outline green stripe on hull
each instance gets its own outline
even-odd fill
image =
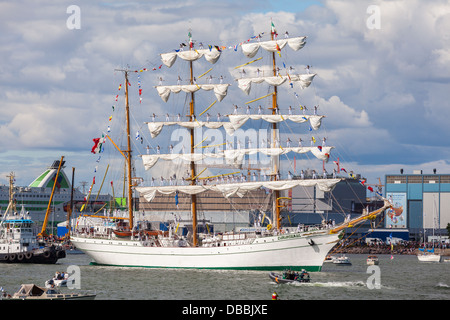
[[[171,267],[149,266],[143,266],[121,265],[117,265],[99,264],[95,262],[91,262],[90,265],[103,266],[125,267],[134,268],[152,268],[157,269],[155,268],[162,269],[197,269],[220,270],[240,270],[263,271],[283,271],[289,269],[295,271],[300,271],[304,269],[309,272],[320,272],[323,266],[277,266],[249,267],[196,267]]]

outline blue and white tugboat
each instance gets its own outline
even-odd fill
[[[0,262],[9,263],[30,263],[53,264],[57,262],[57,260],[66,256],[65,251],[62,247],[58,245],[45,243],[38,238],[38,229],[36,225],[24,208],[18,213],[15,207],[13,182],[14,180],[13,176],[10,176],[10,201],[5,213],[0,217]]]

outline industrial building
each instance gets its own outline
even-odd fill
[[[408,229],[410,233],[410,237],[417,240],[422,239],[424,231],[427,238],[433,234],[446,236],[447,232],[446,228],[450,220],[450,174],[436,174],[436,170],[431,174],[427,174],[420,170],[416,170],[411,174],[404,174],[402,169],[399,174],[389,174],[385,176],[385,195],[395,207],[386,214],[385,225],[386,229]]]

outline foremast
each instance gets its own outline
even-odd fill
[[[127,150],[120,150],[111,138],[107,135],[106,137],[110,139],[110,140],[122,155],[125,159],[126,163],[127,181],[127,186],[128,196],[127,200],[129,216],[129,221],[130,231],[132,231],[134,223],[133,214],[133,198],[132,189],[133,185],[132,183],[133,179],[132,174],[132,168],[131,164],[132,156],[131,146],[130,127],[130,111],[128,93],[128,88],[129,84],[128,77],[128,72],[131,70],[125,69],[115,69],[115,71],[120,71],[124,73],[125,83],[125,110],[126,122],[127,144]]]

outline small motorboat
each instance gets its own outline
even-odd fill
[[[66,273],[64,273],[56,272],[55,276],[51,279],[47,280],[45,283],[45,287],[47,288],[62,287],[67,287],[67,282],[69,275]]]
[[[37,286],[34,284],[22,284],[19,290],[11,296],[9,295],[4,295],[5,299],[20,300],[94,300],[96,296],[96,293],[78,293],[80,292],[63,293],[58,290],[54,288],[45,288]]]
[[[442,256],[438,254],[432,253],[428,253],[423,254],[418,254],[417,257],[419,261],[424,262],[442,262],[443,260]]]
[[[280,284],[287,283],[305,283],[310,282],[310,278],[309,273],[304,270],[303,269],[300,273],[292,271],[288,270],[290,271],[284,271],[281,275],[276,273],[272,272],[269,273],[269,277],[275,282]]]
[[[379,260],[377,256],[373,255],[369,255],[367,259],[367,265],[377,265],[379,264]]]
[[[348,257],[344,255],[342,255],[338,257],[333,257],[333,264],[344,265],[351,265],[351,263]]]

